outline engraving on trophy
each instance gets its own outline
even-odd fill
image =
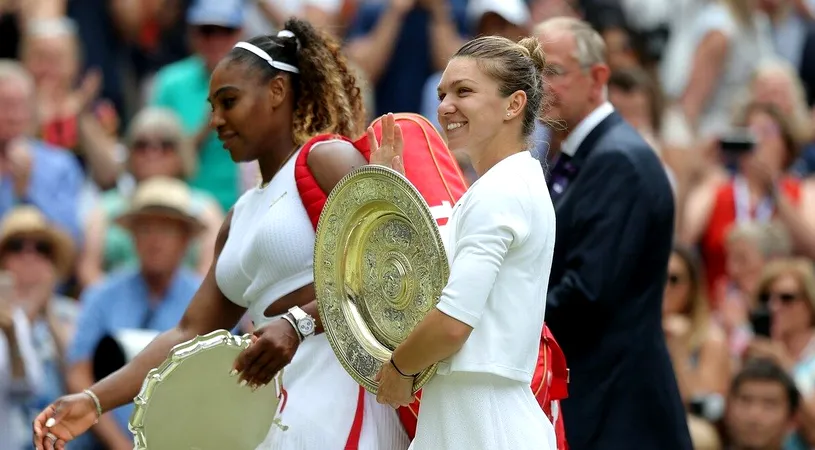
[[[314,277],[320,315],[329,341],[343,368],[366,390],[376,394],[377,384],[373,378],[392,350],[403,341],[424,316],[435,306],[449,275],[448,261],[436,222],[421,194],[402,176],[389,169],[376,166],[365,166],[354,171],[339,182],[329,196],[318,225],[315,243]],[[435,374],[435,365],[422,372],[414,384],[414,391],[419,389]]]

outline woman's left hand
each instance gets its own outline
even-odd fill
[[[748,163],[749,169],[760,183],[762,187],[767,195],[772,195],[782,174],[772,166],[774,165],[761,160],[757,157],[752,157]]]
[[[403,376],[397,372],[390,362],[385,362],[381,367],[374,379],[379,383],[377,394],[377,401],[382,404],[388,404],[396,409],[401,406],[407,406],[413,402],[413,387],[414,379]]]
[[[749,344],[747,350],[747,355],[756,358],[764,358],[772,360],[787,371],[791,371],[795,364],[795,361],[781,343],[773,340],[761,337],[755,337]]]
[[[279,318],[264,327],[256,330],[253,334],[251,344],[245,349],[240,354],[236,359],[232,374],[239,375],[239,379],[255,389],[271,382],[277,373],[290,363],[300,343],[296,330],[285,320]]]
[[[404,147],[402,131],[400,126],[396,124],[394,115],[390,113],[383,117],[381,122],[382,142],[378,143],[373,126],[369,127],[367,131],[370,148],[370,163],[389,167],[404,175],[405,173],[403,158],[403,151]]]

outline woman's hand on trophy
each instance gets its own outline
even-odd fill
[[[404,144],[402,131],[400,126],[396,122],[393,114],[389,113],[382,118],[382,143],[378,142],[373,127],[369,127],[367,131],[370,148],[370,163],[389,167],[404,175],[405,171],[403,157]]]
[[[290,363],[300,343],[299,335],[287,321],[280,319],[272,322],[264,327],[258,329],[253,333],[252,342],[247,348],[242,351],[236,359],[232,374],[239,375],[239,382],[244,385],[248,385],[255,389],[270,383],[277,373]]]
[[[92,398],[83,393],[61,397],[42,411],[35,419],[33,423],[33,442],[35,450],[61,450],[65,448],[66,443],[81,435],[93,426],[98,419],[96,406]]]
[[[391,362],[385,362],[381,367],[374,379],[379,383],[377,391],[377,401],[382,404],[387,404],[396,409],[401,406],[407,406],[414,401],[413,392],[414,377],[405,376],[399,373]]]

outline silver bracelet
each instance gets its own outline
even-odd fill
[[[96,394],[89,389],[86,389],[82,392],[86,395],[91,398],[94,403],[96,408],[97,418],[95,422],[93,423],[97,423],[102,414],[102,409],[100,401]]]
[[[294,329],[298,337],[298,341],[302,343],[303,337],[300,333],[298,328],[293,318],[288,314],[283,314],[282,319],[286,320]]]

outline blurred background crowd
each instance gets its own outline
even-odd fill
[[[0,0],[0,450],[31,449],[29,428],[33,415],[63,393],[82,391],[108,369],[93,359],[97,346],[128,330],[164,331],[176,324],[211,262],[216,233],[225,214],[241,193],[258,183],[256,166],[233,164],[208,125],[208,77],[215,64],[242,38],[276,32],[288,16],[301,16],[342,40],[347,57],[358,72],[371,119],[386,112],[416,112],[436,121],[436,85],[447,60],[468,37],[492,33],[514,39],[536,33],[535,25],[554,16],[582,17],[604,36],[613,73],[608,90],[611,103],[653,145],[674,185],[676,205],[676,246],[670,261],[664,299],[664,327],[696,449],[801,450],[815,448],[815,114],[815,0]],[[105,418],[90,435],[67,445],[72,450],[133,448],[126,426],[130,411],[124,407]],[[558,134],[540,124],[533,151],[543,160]]]

